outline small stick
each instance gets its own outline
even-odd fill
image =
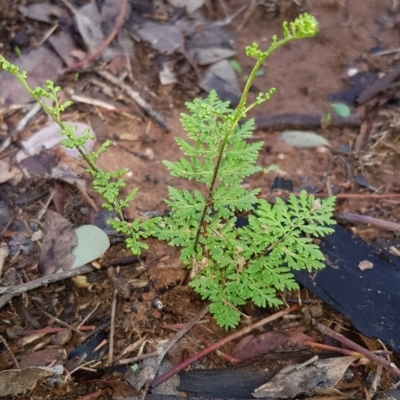
[[[106,101],[94,98],[81,94],[76,94],[73,90],[69,90],[69,94],[71,97],[71,101],[87,104],[98,107],[108,110],[112,111],[116,110],[117,107],[113,104],[106,102]]]
[[[16,369],[20,369],[20,366],[17,359],[12,351],[4,337],[1,335],[0,334],[0,339],[3,343],[7,350],[10,354],[14,362]]]
[[[316,114],[308,114],[286,113],[284,114],[268,115],[255,118],[255,130],[274,130],[272,131],[290,129],[305,129],[312,130],[321,128],[324,115]],[[328,126],[341,128],[344,127],[359,127],[362,121],[360,116],[356,114],[353,114],[348,117],[344,118],[334,115],[331,116],[331,120]]]
[[[76,328],[63,321],[49,313],[41,307],[38,303],[38,302],[35,301],[33,302],[36,308],[45,316],[50,319],[52,319],[56,321],[59,324],[73,331],[81,336],[85,335],[84,334],[83,332]]]
[[[332,346],[320,343],[305,341],[304,344],[313,348],[329,351],[333,351],[348,356],[359,357],[363,357],[363,355],[357,352],[350,350],[342,348]]]
[[[201,358],[214,351],[226,344],[250,332],[255,329],[273,321],[300,308],[300,305],[294,305],[287,309],[278,312],[255,323],[235,332],[221,340],[193,355],[171,369],[165,373],[157,377],[152,383],[152,388],[157,386],[185,368],[189,365]]]
[[[382,374],[383,370],[383,366],[382,365],[378,365],[376,371],[375,370],[375,375],[368,391],[370,398],[373,398],[376,393]]]
[[[400,232],[400,224],[398,223],[387,221],[381,219],[350,213],[339,213],[338,218],[348,222],[356,223],[365,224],[371,225],[382,229],[391,231]]]
[[[40,104],[36,103],[32,106],[32,107],[25,115],[23,118],[21,118],[13,134],[14,137],[23,131],[28,123],[41,109],[41,108]]]
[[[104,323],[100,325],[80,338],[80,342],[82,343],[92,336],[96,334],[104,329],[108,326],[110,325],[110,321],[108,321],[109,317],[107,317],[107,321]]]
[[[169,131],[169,127],[167,123],[162,115],[151,108],[150,104],[145,101],[140,95],[137,91],[135,91],[129,86],[120,80],[110,73],[106,71],[96,71],[100,76],[110,82],[117,86],[122,90],[133,100],[152,118],[167,132]]]
[[[80,275],[95,271],[95,268],[88,265],[84,265],[84,266],[72,269],[68,271],[64,271],[56,274],[43,277],[17,286],[5,287],[0,287],[0,294],[20,294],[37,288],[43,286],[76,276],[76,275]]]
[[[92,272],[96,269],[88,265],[83,266],[66,271],[34,280],[20,285],[14,286],[4,287],[0,287],[0,294],[5,295],[0,298],[0,310],[6,304],[15,296],[43,286],[73,277],[73,276],[85,274],[91,272]]]
[[[240,7],[230,15],[227,15],[225,19],[218,21],[213,22],[213,25],[216,26],[225,26],[231,24],[234,19],[235,19],[248,7],[247,4],[244,4],[244,5]]]
[[[42,221],[41,220],[47,211],[50,204],[55,194],[55,190],[50,190],[50,193],[49,197],[44,204],[41,201],[40,204],[43,207],[39,211],[36,218],[37,218],[38,221]]]
[[[377,194],[373,194],[359,193],[361,194],[347,193],[342,194],[338,193],[340,194],[334,195],[338,198],[347,199],[353,199],[351,198],[358,199],[358,198],[365,199],[375,199],[394,198],[400,198],[400,194],[398,193],[390,193],[378,195]]]
[[[100,302],[98,302],[91,312],[88,314],[78,326],[78,329],[82,330],[81,328],[84,324],[93,314],[97,309],[100,304]]]
[[[108,365],[111,366],[113,361],[114,344],[115,326],[116,307],[117,303],[117,290],[115,289],[114,288],[112,296],[111,313],[110,327],[109,338],[109,356]]]
[[[12,134],[5,138],[0,147],[0,153],[1,153],[9,147],[13,140],[15,140],[22,131],[33,117],[41,110],[41,108],[40,104],[36,103],[32,106],[32,107],[19,122]]]
[[[376,57],[388,55],[395,53],[396,53],[400,52],[400,47],[396,47],[398,48],[394,48],[378,51],[377,51],[370,55],[371,58]]]
[[[8,246],[6,242],[2,242],[0,245],[0,279],[2,276],[3,269],[4,267],[5,261],[9,254],[9,250]]]
[[[365,397],[364,396],[365,400],[371,400],[370,396],[369,398],[369,393],[366,388],[364,380],[357,368],[351,368],[352,371],[355,377],[359,382],[360,384]]]
[[[46,327],[48,328],[44,328],[32,330],[21,330],[16,332],[16,335],[21,336],[26,336],[40,334],[46,334],[57,333],[67,331],[71,328],[56,328]],[[93,326],[79,326],[79,330],[82,331],[91,331],[96,328]]]
[[[348,347],[356,351],[361,354],[365,357],[373,361],[387,369],[395,375],[400,376],[400,370],[394,363],[387,360],[375,354],[361,346],[355,343],[342,335],[327,327],[322,324],[315,322],[315,326],[321,333],[331,337],[337,340]]]
[[[134,362],[149,358],[154,358],[159,356],[159,352],[155,351],[150,353],[140,355],[135,357],[124,359],[119,360],[117,363],[117,365],[129,364]]]
[[[117,290],[115,286],[115,280],[119,273],[120,267],[119,269],[119,265],[116,270],[111,267],[109,267],[107,271],[108,273],[108,277],[111,283],[112,288],[111,311],[109,337],[108,342],[109,340],[109,353],[108,364],[110,367],[113,363],[114,346],[115,324],[116,313],[117,299]]]
[[[358,154],[360,151],[366,148],[370,134],[371,134],[371,130],[368,123],[366,122],[361,122],[360,132],[357,136],[354,147],[354,153]]]
[[[233,364],[237,364],[243,360],[231,356],[219,350],[215,350],[221,357],[226,359],[228,361]],[[211,343],[201,335],[194,331],[190,331],[190,334],[194,336],[197,340],[199,340],[205,344],[207,346],[211,346]],[[161,328],[166,329],[171,329],[175,330],[180,329],[185,325],[181,324],[177,323],[178,324],[165,324],[161,325]]]
[[[186,324],[184,328],[178,332],[170,339],[163,345],[157,349],[158,357],[156,365],[152,373],[150,378],[147,382],[144,392],[142,396],[142,400],[144,400],[148,391],[150,384],[153,385],[155,381],[159,380],[160,377],[154,380],[154,378],[161,363],[163,359],[169,350],[201,319],[208,313],[209,307],[207,306]],[[156,384],[155,386],[162,382],[162,381]],[[162,376],[166,374],[162,374]]]
[[[255,10],[257,6],[262,4],[263,3],[262,0],[250,0],[250,1],[248,4],[248,8],[245,13],[242,21],[238,26],[236,30],[236,32],[240,32],[246,24],[248,21],[248,20]]]
[[[335,195],[336,198],[347,199],[375,199],[396,198],[400,198],[400,193],[392,193],[380,194],[356,193],[340,193]],[[318,198],[325,198],[327,194],[321,193],[314,193],[313,195]],[[289,194],[297,195],[301,194],[298,192],[292,192]]]

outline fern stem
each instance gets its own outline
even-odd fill
[[[220,166],[225,148],[232,132],[242,117],[244,117],[247,98],[251,87],[258,71],[266,59],[270,56],[273,51],[297,37],[288,36],[278,42],[274,42],[267,51],[262,53],[262,56],[259,57],[247,80],[238,105],[236,108],[232,121],[228,128],[220,146],[218,150],[218,157],[214,168],[211,182],[208,190],[207,199],[204,205],[194,240],[194,252],[196,252],[199,238],[202,233],[202,228],[204,233],[206,227],[204,223],[207,212],[213,206],[213,196],[216,180],[218,176]]]
[[[53,91],[53,97],[52,97],[56,104],[55,111],[50,107],[45,104],[39,96],[35,96],[32,89],[25,78],[19,71],[15,71],[10,73],[12,73],[32,97],[51,118],[58,124],[62,132],[63,130],[62,124],[61,122],[58,98],[57,94]],[[85,161],[94,171],[98,171],[97,167],[93,164],[87,156],[82,146],[74,146]],[[7,64],[10,64],[4,57],[0,55],[0,66]],[[67,132],[67,138],[71,132]]]

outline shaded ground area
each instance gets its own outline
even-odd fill
[[[162,25],[186,23],[192,31],[184,39],[212,28],[205,23],[216,23],[229,37],[217,50],[237,49],[234,58],[242,69],[233,85],[243,86],[243,79],[251,70],[253,62],[244,55],[245,47],[255,40],[264,48],[273,34],[281,32],[281,24],[306,10],[315,16],[321,25],[318,38],[296,42],[278,50],[263,67],[263,75],[256,78],[250,97],[253,101],[258,92],[273,86],[278,89],[271,100],[251,112],[258,126],[254,139],[265,141],[258,163],[261,170],[245,183],[249,188],[261,187],[261,197],[273,202],[275,196],[288,194],[279,186],[284,178],[295,194],[305,188],[319,197],[337,194],[337,220],[359,237],[393,260],[398,269],[400,204],[399,168],[398,53],[385,50],[397,48],[399,11],[395,2],[322,0],[249,2],[231,24],[226,20],[244,5],[242,1],[208,1],[192,16],[172,2],[128,1],[124,23],[117,37],[120,48],[73,70],[58,73],[51,78],[63,87],[62,97],[76,102],[64,115],[65,120],[84,123],[92,128],[99,144],[110,139],[114,144],[98,161],[105,170],[128,168],[128,185],[139,188],[137,198],[130,208],[128,218],[166,210],[167,186],[195,187],[169,175],[161,161],[178,159],[180,155],[174,137],[186,137],[179,120],[185,102],[205,93],[200,87],[208,67],[199,64],[193,52],[194,40],[177,45],[170,51],[157,48],[160,38],[145,40],[140,29],[148,22]],[[117,237],[110,250],[98,260],[97,270],[41,287],[10,298],[3,294],[0,316],[0,332],[4,340],[0,350],[0,368],[2,372],[15,369],[17,362],[21,368],[58,364],[64,367],[60,380],[49,383],[47,376],[36,373],[24,390],[31,398],[76,399],[91,394],[92,398],[126,398],[139,395],[142,387],[126,365],[136,365],[130,358],[157,351],[178,330],[204,308],[205,304],[187,285],[187,272],[179,262],[177,250],[152,238],[147,241],[150,250],[140,259],[131,256],[124,246],[123,239]],[[40,247],[31,234],[43,226],[40,216],[53,192],[57,193],[50,206],[76,226],[92,222],[101,201],[92,190],[81,161],[66,155],[58,149],[47,150],[31,164],[17,163],[23,142],[49,122],[43,113],[36,113],[21,130],[17,124],[29,110],[22,98],[14,99],[16,89],[2,86],[1,102],[1,175],[0,193],[2,239],[12,251],[5,261],[0,286],[5,288],[28,283],[37,277]],[[39,15],[49,15],[47,23],[24,7],[43,2],[9,2],[0,12],[1,54],[12,60],[31,51],[46,49],[49,53],[28,61],[37,63],[46,75],[52,73],[53,59],[63,68],[71,68],[88,55],[83,52],[87,27],[76,28],[76,11],[89,3],[77,0],[71,9],[63,1],[55,2],[51,11],[40,9]],[[259,339],[268,343],[259,353],[256,368],[266,369],[261,353],[303,347],[306,342],[323,342],[323,335],[311,323],[311,317],[321,322],[334,321],[343,335],[371,350],[383,350],[379,343],[355,332],[351,322],[303,289],[298,293],[281,294],[288,304],[297,303],[299,295],[305,304],[302,310],[265,325],[263,331],[278,331],[278,337]],[[184,336],[168,353],[168,361],[176,364],[228,335],[209,316],[189,335]],[[374,365],[357,367],[350,384],[343,379],[341,388],[350,396],[359,396],[365,388],[368,374],[379,377],[379,390],[389,389],[396,380],[396,372],[387,372],[381,378]],[[327,140],[330,145],[306,147],[289,145],[282,138],[282,132],[289,129],[314,132]],[[104,70],[113,76],[126,76],[125,84],[137,92],[169,125],[169,133],[133,100],[127,91],[104,75]],[[108,4],[111,17],[102,16],[103,42],[118,23],[120,5],[116,0],[98,3],[99,10]],[[236,348],[232,359],[215,352],[196,362],[193,369],[223,367],[240,359]],[[273,314],[274,310],[261,310],[249,304],[241,310],[249,316],[247,323],[253,323]],[[351,111],[351,120],[340,121],[331,108],[331,103],[346,103]],[[52,168],[62,165],[71,167],[72,178],[63,166],[60,177],[50,176]],[[238,342],[237,338],[220,349],[230,355]],[[162,70],[176,82],[164,85],[159,82]],[[74,40],[67,46],[53,40],[68,31],[63,40]],[[308,360],[300,354],[285,363],[291,364]],[[389,295],[388,306],[398,307],[397,298]],[[238,376],[227,378],[228,383],[250,378]],[[332,116],[332,124],[320,123],[328,113]],[[398,278],[398,271],[391,271],[392,283]],[[377,81],[378,89],[369,96],[369,91]],[[16,374],[13,381],[30,381]],[[347,294],[354,289],[350,286],[341,286]],[[11,379],[0,374],[0,384]],[[172,38],[176,31],[165,33],[164,37]],[[335,268],[335,262],[328,261],[329,268]]]

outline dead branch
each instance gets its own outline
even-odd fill
[[[16,369],[20,369],[20,366],[16,357],[11,349],[8,344],[5,338],[1,335],[0,334],[0,339],[3,344],[6,348],[13,360]]]
[[[320,129],[321,127],[324,116],[317,114],[308,114],[286,113],[285,114],[281,114],[269,116],[263,116],[255,118],[255,126],[256,130],[282,130],[289,129],[312,130]],[[361,124],[361,117],[356,114],[353,114],[348,117],[344,118],[334,115],[331,116],[330,126],[341,128],[344,127],[359,127]]]
[[[0,278],[1,278],[5,261],[9,254],[9,250],[8,246],[6,242],[2,242],[0,245]]]
[[[255,130],[267,130],[282,131],[286,129],[290,129],[313,130],[321,128],[324,116],[317,114],[306,114],[286,113],[288,114],[267,115],[255,118]],[[328,126],[332,126],[338,128],[348,127],[351,128],[358,128],[361,124],[361,117],[355,113],[346,118],[343,118],[336,115],[332,115]]]
[[[46,317],[55,321],[59,324],[71,330],[81,336],[85,335],[84,334],[83,332],[76,328],[63,321],[44,310],[37,301],[35,301],[33,302],[36,308]]]
[[[7,287],[0,287],[0,294],[4,294],[0,299],[0,310],[14,297],[18,295],[43,286],[70,278],[77,275],[87,274],[96,270],[95,268],[88,265],[84,265],[84,266],[59,273],[41,278],[31,281],[25,283],[20,285]]]
[[[209,306],[207,306],[187,323],[184,328],[183,328],[164,344],[157,349],[158,357],[156,364],[156,366],[152,372],[152,374],[146,385],[142,398],[144,400],[149,389],[150,385],[153,385],[154,379],[158,369],[163,359],[168,352],[188,331],[202,318],[207,314],[209,310]]]
[[[96,71],[100,76],[118,87],[122,90],[133,100],[152,118],[167,132],[169,131],[169,127],[163,116],[159,113],[152,109],[149,103],[144,100],[137,91],[135,91],[129,86],[120,80],[110,73],[106,71]]]
[[[388,221],[380,219],[362,215],[350,213],[339,213],[338,218],[348,222],[356,223],[365,224],[371,225],[381,229],[397,232],[400,232],[400,224],[398,223]]]
[[[315,322],[315,326],[321,333],[331,337],[332,338],[337,340],[349,348],[354,350],[361,354],[367,358],[373,361],[387,369],[395,375],[400,376],[400,370],[394,363],[387,360],[377,355],[365,348],[355,343],[349,339],[322,324]]]
[[[110,328],[109,335],[109,355],[108,364],[109,366],[113,365],[114,348],[115,322],[116,313],[117,297],[117,290],[115,289],[114,288],[112,293],[111,310]]]

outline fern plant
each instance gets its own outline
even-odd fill
[[[264,52],[254,43],[246,49],[247,55],[255,58],[256,63],[247,81],[240,101],[236,109],[232,110],[227,102],[221,101],[214,90],[204,99],[198,99],[186,104],[189,114],[181,114],[181,121],[189,140],[175,138],[184,155],[178,162],[163,161],[173,176],[196,181],[203,186],[205,195],[199,190],[190,191],[169,186],[169,198],[166,202],[171,211],[170,217],[164,218],[155,235],[173,245],[182,247],[180,260],[191,269],[191,285],[203,298],[211,301],[210,309],[219,324],[226,328],[236,327],[240,319],[238,307],[251,300],[258,306],[277,306],[281,303],[276,294],[277,290],[298,288],[291,270],[322,268],[324,258],[318,246],[312,243],[312,237],[321,237],[333,231],[328,226],[333,223],[334,198],[319,201],[303,192],[298,197],[290,196],[287,205],[279,198],[274,206],[262,200],[258,200],[259,189],[247,190],[240,186],[245,178],[251,176],[256,170],[255,164],[263,142],[251,143],[246,142],[254,133],[254,120],[250,119],[240,125],[239,121],[246,117],[249,110],[269,99],[276,89],[259,94],[253,104],[247,105],[247,95],[254,79],[263,63],[273,51],[292,40],[315,36],[317,32],[317,21],[311,15],[303,14],[291,24],[283,23],[283,38],[279,40],[275,35],[268,50]],[[249,219],[249,226],[236,228],[236,213],[253,211]]]
[[[81,156],[85,161],[87,165],[86,171],[93,177],[93,187],[95,191],[101,195],[105,201],[102,206],[110,211],[114,211],[117,217],[116,219],[111,219],[107,222],[118,232],[127,235],[126,244],[133,254],[139,255],[143,249],[149,248],[145,243],[141,242],[140,239],[149,237],[155,233],[154,229],[160,218],[154,218],[146,220],[141,220],[137,218],[130,222],[125,219],[123,214],[125,209],[129,207],[129,203],[134,200],[138,188],[135,188],[124,198],[121,193],[126,186],[126,181],[121,177],[128,172],[128,169],[123,169],[113,172],[106,172],[95,164],[101,154],[106,151],[108,147],[112,145],[111,141],[104,142],[97,151],[88,151],[85,146],[86,141],[94,138],[89,132],[87,128],[80,137],[76,135],[76,127],[61,120],[61,114],[68,107],[72,105],[71,100],[60,104],[58,94],[61,90],[61,87],[57,86],[50,80],[46,80],[45,87],[37,87],[32,90],[27,81],[27,75],[26,71],[20,72],[17,66],[7,61],[4,57],[0,55],[0,68],[14,75],[17,79],[32,97],[61,129],[61,134],[66,137],[61,143],[67,148],[76,148]],[[47,105],[43,100],[43,98],[50,99],[54,105]]]
[[[27,83],[26,74],[0,56],[0,67],[14,75],[45,111],[60,127],[66,138],[62,143],[69,148],[76,147],[87,164],[87,172],[93,176],[93,187],[105,200],[103,207],[114,211],[119,219],[108,221],[117,231],[128,235],[126,246],[135,254],[148,247],[139,240],[154,235],[182,249],[180,258],[191,270],[191,286],[205,299],[211,300],[210,309],[219,324],[227,328],[236,326],[240,318],[238,307],[251,300],[258,306],[275,306],[282,303],[276,296],[276,290],[293,289],[297,287],[291,270],[322,268],[324,258],[317,245],[313,243],[312,237],[321,237],[331,232],[334,197],[321,201],[302,192],[298,197],[290,196],[286,204],[278,198],[274,206],[257,198],[260,189],[247,190],[240,186],[242,182],[256,171],[255,164],[263,142],[247,143],[254,130],[254,120],[250,119],[239,126],[240,120],[246,117],[249,110],[269,99],[276,89],[259,94],[255,102],[247,105],[247,96],[253,81],[263,63],[274,50],[293,40],[316,36],[318,22],[306,13],[290,24],[283,23],[283,39],[273,36],[268,51],[261,51],[255,42],[246,49],[247,54],[257,61],[248,79],[238,106],[233,110],[212,91],[208,97],[186,104],[190,114],[181,114],[182,124],[188,135],[188,140],[175,139],[185,156],[176,162],[164,161],[173,176],[196,181],[205,189],[191,191],[169,187],[169,197],[166,201],[171,210],[170,216],[161,220],[157,218],[127,222],[124,218],[123,211],[135,197],[135,188],[123,199],[121,192],[126,185],[123,175],[128,171],[105,172],[96,165],[97,159],[112,143],[107,141],[96,151],[89,152],[85,147],[86,141],[91,138],[87,131],[79,138],[75,133],[75,128],[61,120],[61,114],[72,102],[59,103],[58,93],[61,89],[51,81],[46,81],[46,87],[32,89]],[[237,212],[251,212],[248,227],[236,228],[236,216]],[[49,107],[42,101],[42,97],[51,99],[55,105]]]

